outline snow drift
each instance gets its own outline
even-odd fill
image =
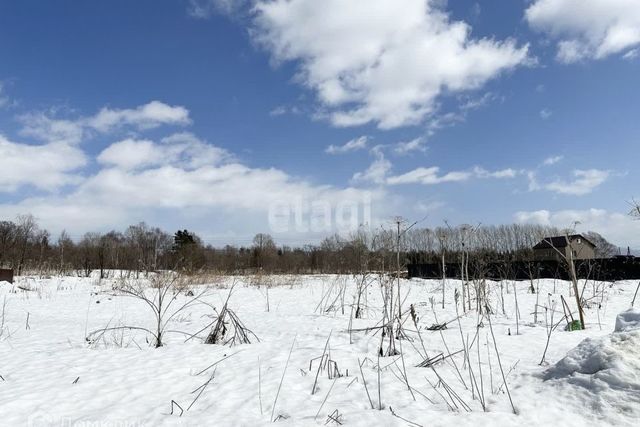
[[[631,309],[617,315],[614,332],[604,337],[598,338],[587,338],[569,352],[566,356],[545,372],[544,381],[552,380],[583,388],[594,401],[593,405],[601,409],[610,407],[625,411],[640,413],[640,309]]]
[[[632,308],[619,314],[616,319],[615,332],[622,332],[636,330],[640,330],[640,309]]]

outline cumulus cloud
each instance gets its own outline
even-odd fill
[[[87,179],[70,197],[82,200],[99,198],[98,203],[109,203],[128,207],[137,206],[153,206],[175,208],[198,207],[221,207],[231,209],[241,209],[264,212],[268,210],[270,204],[276,201],[302,199],[308,200],[323,199],[335,202],[341,198],[359,197],[362,191],[353,189],[341,189],[330,186],[314,185],[304,180],[293,177],[281,170],[273,168],[252,168],[239,162],[225,150],[207,143],[188,133],[178,133],[162,139],[160,143],[144,140],[129,139],[117,142],[106,148],[98,157],[98,161],[107,167]]]
[[[549,119],[552,115],[553,113],[550,109],[544,108],[539,113],[541,119],[545,120]]]
[[[572,172],[573,180],[569,181],[560,179],[547,184],[543,187],[547,190],[562,194],[575,195],[583,195],[591,193],[596,188],[606,181],[610,175],[609,171],[594,169],[587,170],[575,170]]]
[[[149,140],[143,140],[125,139],[111,145],[101,152],[97,159],[102,164],[119,167],[126,169],[132,169],[161,163],[164,159],[162,152],[155,143]]]
[[[377,184],[384,184],[386,180],[387,175],[392,168],[391,162],[385,158],[384,153],[379,149],[375,148],[371,151],[375,155],[375,159],[365,171],[355,173],[352,178],[352,182],[371,182]]]
[[[437,99],[444,93],[454,93],[478,88],[501,73],[528,62],[528,46],[518,46],[514,40],[472,39],[470,26],[460,21],[454,21],[432,1],[418,0],[371,0],[366,2],[335,0],[259,0],[255,2],[252,34],[255,40],[272,54],[274,61],[297,61],[298,71],[297,80],[315,92],[327,116],[335,126],[352,126],[375,122],[381,129],[419,124],[434,111]]]
[[[342,145],[330,145],[326,148],[325,152],[329,154],[343,154],[349,152],[365,149],[369,140],[369,136],[360,136],[360,137],[353,139]]]
[[[521,211],[514,214],[514,218],[517,222],[524,223],[532,223],[546,225],[550,225],[562,228],[572,227],[575,222],[579,222],[578,231],[595,231],[601,234],[609,240],[624,247],[628,245],[635,246],[640,246],[640,221],[633,221],[627,214],[608,211],[603,209],[597,209],[593,208],[584,210],[567,210],[551,211],[547,210],[527,211]]]
[[[37,216],[42,225],[57,231],[72,224],[77,232],[123,226],[129,223],[158,216],[165,212],[182,217],[197,216],[211,221],[211,216],[221,212],[232,213],[234,221],[241,217],[263,222],[266,227],[269,209],[276,203],[292,204],[319,201],[325,202],[334,208],[345,201],[360,203],[364,200],[378,200],[379,191],[316,184],[274,168],[255,168],[243,164],[225,150],[205,142],[190,133],[178,133],[163,138],[158,142],[147,139],[127,139],[112,143],[95,158],[102,168],[80,179],[72,172],[86,163],[86,156],[78,145],[59,142],[36,145],[17,144],[0,137],[0,187],[4,190],[28,184],[50,191],[62,185],[71,184],[64,194],[32,197],[13,203],[0,204],[0,216],[10,217],[19,213],[30,212]]]
[[[171,106],[158,101],[152,101],[133,109],[120,109],[102,108],[96,115],[85,120],[86,125],[101,132],[107,132],[115,128],[130,125],[138,129],[148,129],[157,127],[164,124],[173,125],[186,125],[191,123],[188,110],[181,106]]]
[[[62,186],[78,182],[80,178],[75,172],[86,164],[87,160],[83,152],[75,146],[64,142],[54,142],[43,145],[31,145],[13,142],[0,134],[0,192],[12,192],[25,185],[30,185],[42,190],[53,191]]]
[[[94,132],[107,133],[128,126],[138,130],[145,130],[155,128],[164,125],[187,125],[191,123],[188,110],[181,106],[173,106],[157,101],[153,101],[132,109],[123,109],[103,108],[96,114],[92,116],[73,119],[67,119],[55,118],[42,112],[25,114],[18,118],[23,126],[21,134],[25,136],[29,136],[43,141],[54,142],[62,141],[73,144],[79,143],[86,137],[88,132]]]
[[[116,167],[127,170],[139,169],[147,167],[174,164],[178,164],[185,168],[193,169],[202,166],[218,164],[222,161],[230,158],[230,154],[225,150],[202,141],[190,133],[178,133],[162,139],[159,144],[149,140],[126,139],[112,144],[100,153],[97,158],[98,162],[107,166]]]
[[[24,136],[31,137],[42,141],[55,142],[63,142],[71,144],[77,144],[82,141],[84,134],[84,128],[81,121],[77,121],[62,119],[54,119],[43,113],[29,113],[19,117],[19,121],[22,123],[23,127],[20,133]]]
[[[601,59],[613,54],[625,52],[640,44],[640,6],[637,0],[535,0],[526,10],[525,17],[530,26],[535,29],[544,32],[557,41],[557,60],[566,63],[570,63],[586,59]]]

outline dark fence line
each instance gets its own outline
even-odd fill
[[[5,281],[10,283],[14,283],[13,282],[14,273],[12,269],[0,269],[0,281]]]
[[[568,267],[563,263],[556,261],[500,261],[484,263],[478,263],[471,260],[468,268],[470,277],[483,277],[491,279],[524,280],[543,278],[570,280]],[[575,261],[577,275],[581,279],[592,279],[605,281],[628,280],[640,279],[640,257],[618,257],[610,258]],[[414,263],[408,265],[408,277],[435,279],[442,278],[442,264],[434,263]],[[447,278],[460,278],[461,263],[447,263],[445,269]]]

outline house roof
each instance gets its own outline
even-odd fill
[[[532,248],[535,249],[542,249],[559,248],[563,248],[567,246],[567,241],[566,236],[556,236],[552,237],[546,237]],[[583,240],[595,248],[596,246],[594,243],[580,234],[576,234],[572,235],[569,235],[569,242],[579,238]]]

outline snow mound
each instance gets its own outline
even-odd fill
[[[584,340],[576,347],[568,352],[566,356],[545,372],[544,381],[552,380],[571,386],[577,386],[585,390],[589,399],[593,399],[595,406],[602,407],[612,407],[630,412],[640,413],[640,311],[632,309],[619,314],[617,318],[615,332],[600,338],[588,338]]]
[[[631,308],[619,314],[616,318],[615,332],[621,332],[640,329],[640,309]]]

